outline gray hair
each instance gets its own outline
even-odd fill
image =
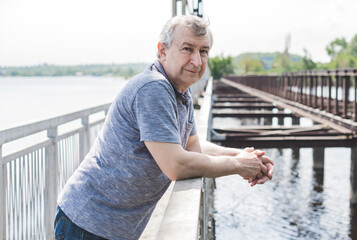
[[[213,41],[212,33],[209,27],[209,22],[199,17],[192,15],[179,15],[181,16],[176,16],[167,21],[162,30],[159,37],[159,42],[164,44],[168,49],[169,47],[170,49],[174,31],[177,26],[184,26],[188,28],[197,36],[202,36],[206,34],[209,34],[211,45],[212,47]],[[160,56],[158,52],[157,53],[157,57],[160,58]]]

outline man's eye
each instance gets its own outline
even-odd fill
[[[200,54],[205,56],[208,55],[208,50],[200,50]]]
[[[192,52],[192,49],[188,47],[184,47],[183,50],[185,51]]]

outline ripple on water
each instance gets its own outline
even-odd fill
[[[325,167],[323,172],[313,171],[312,149],[304,148],[297,153],[290,149],[265,149],[268,155],[275,160],[275,172],[274,179],[261,186],[256,186],[252,188],[238,175],[216,178],[215,205],[216,239],[219,240],[240,239],[328,239],[357,239],[350,235],[350,231],[357,232],[356,220],[352,221],[350,216],[349,195],[349,181],[350,149],[344,148],[325,148]]]

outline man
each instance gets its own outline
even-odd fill
[[[202,77],[207,65],[209,51],[212,45],[212,36],[205,21],[195,16],[179,16],[171,19],[163,28],[158,46],[158,59],[141,73],[129,81],[118,95],[109,111],[102,131],[84,160],[67,183],[59,197],[57,214],[55,224],[55,235],[60,239],[74,239],[84,235],[81,239],[138,239],[145,227],[158,201],[165,192],[171,181],[196,177],[216,177],[232,174],[239,174],[253,184],[263,183],[272,177],[273,163],[263,152],[248,148],[241,150],[221,147],[208,142],[201,146],[196,131],[191,96],[188,88]]]

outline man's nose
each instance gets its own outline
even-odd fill
[[[200,52],[198,51],[194,51],[191,56],[191,63],[196,67],[200,67],[202,64],[202,60],[200,54]]]

